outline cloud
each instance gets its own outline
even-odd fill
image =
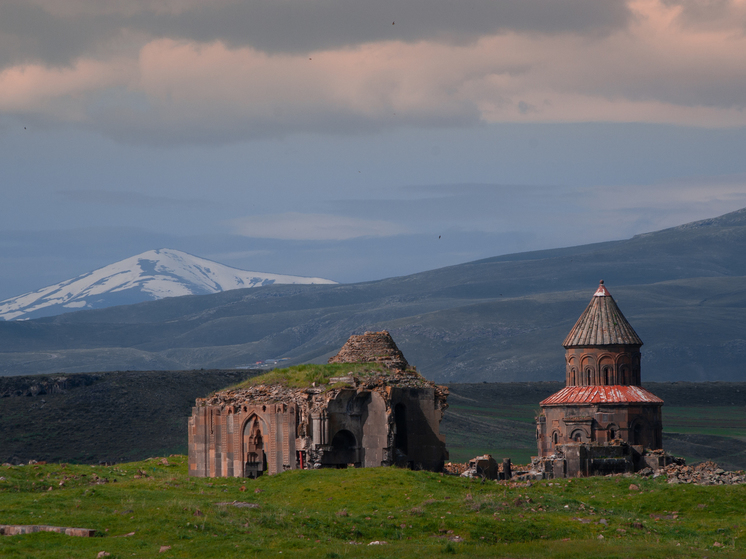
[[[335,241],[351,239],[361,237],[385,237],[408,233],[406,228],[398,224],[380,220],[374,220],[322,214],[309,214],[293,212],[279,214],[251,216],[231,221],[230,224],[236,234],[248,237],[287,240]]]
[[[416,42],[426,40],[461,42],[474,40],[483,35],[512,30],[531,32],[595,34],[623,28],[631,16],[623,0],[463,0],[429,0],[425,5],[419,0],[214,0],[192,0],[183,2],[156,0],[118,0],[103,2],[96,0],[4,0],[0,5],[0,40],[7,63],[36,61],[46,64],[70,63],[79,56],[115,49],[127,49],[132,41],[165,38],[201,43],[221,42],[232,48],[249,47],[269,53],[302,53],[339,48],[380,41]]]
[[[125,141],[140,143],[219,143],[300,133],[363,133],[399,127],[471,126],[480,123],[520,122],[647,122],[716,127],[746,126],[746,3],[741,0],[708,3],[666,0],[633,0],[627,3],[578,0],[549,1],[433,0],[425,11],[418,0],[372,2],[333,0],[276,0],[197,2],[155,1],[31,0],[0,5],[0,54],[9,58],[0,76],[0,113],[83,127]],[[76,29],[83,21],[96,32],[83,30],[68,41],[64,26]],[[711,17],[694,17],[703,11]]]

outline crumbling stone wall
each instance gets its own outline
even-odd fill
[[[198,477],[233,476],[237,477],[279,473],[285,470],[330,467],[370,467],[397,464],[413,468],[440,471],[447,456],[444,436],[439,434],[439,425],[447,406],[448,389],[429,381],[409,367],[387,331],[354,336],[336,357],[336,363],[345,363],[347,359],[361,359],[385,365],[389,370],[369,375],[350,374],[329,379],[328,384],[295,389],[278,385],[258,385],[223,391],[197,401],[189,422],[189,474]]]
[[[681,459],[676,458],[660,449],[654,450],[647,449],[640,445],[631,445],[618,439],[611,443],[572,443],[557,445],[553,455],[533,458],[528,477],[542,479],[553,479],[571,477],[581,477],[630,473],[645,469],[656,470],[663,468],[673,463],[684,463]]]

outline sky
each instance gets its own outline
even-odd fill
[[[0,5],[0,300],[31,291],[153,248],[174,248],[246,270],[324,277],[343,282],[377,280],[508,253],[621,239],[746,207],[746,0],[56,0],[1,0]]]

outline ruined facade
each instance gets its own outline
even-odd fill
[[[614,471],[633,471],[643,463],[644,449],[662,449],[661,408],[663,401],[641,387],[640,360],[640,348],[643,343],[620,311],[602,280],[588,306],[564,341],[566,369],[566,388],[540,402],[541,412],[537,419],[537,438],[539,459],[556,459],[556,464],[551,467],[555,476],[574,475],[589,475]]]
[[[418,469],[441,470],[447,455],[444,436],[439,434],[439,425],[446,407],[447,389],[427,380],[409,366],[387,331],[352,336],[330,363],[371,363],[374,370],[361,374],[352,372],[301,388],[291,388],[280,385],[250,385],[245,388],[220,392],[206,399],[198,399],[189,422],[189,474],[198,477],[256,477],[264,473],[273,474],[292,469],[309,469],[325,467],[372,467],[396,464]]]

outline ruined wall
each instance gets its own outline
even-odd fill
[[[448,457],[448,453],[445,447],[445,436],[439,434],[439,427],[444,411],[438,404],[435,388],[408,389],[404,388],[391,388],[390,393],[391,407],[395,413],[394,422],[396,428],[393,444],[396,463],[414,469],[422,469],[440,471],[444,462]],[[405,427],[406,436],[402,436],[401,427]],[[397,421],[396,413],[405,415]]]
[[[393,464],[440,471],[447,456],[444,437],[439,434],[439,425],[447,405],[447,388],[437,386],[413,371],[397,370],[358,378],[352,375],[330,379],[330,384],[299,389],[262,385],[221,392],[207,399],[198,399],[189,422],[189,474],[197,477],[242,476],[254,477],[263,473],[274,474],[288,469],[330,467],[373,467]]]
[[[297,467],[296,444],[296,409],[294,405],[280,404],[265,405],[201,406],[194,407],[188,424],[189,434],[188,446],[189,462],[189,475],[196,477],[243,477],[247,475],[247,455],[249,451],[249,439],[253,433],[246,428],[255,423],[260,425],[262,472],[266,464],[266,472],[272,474]]]

